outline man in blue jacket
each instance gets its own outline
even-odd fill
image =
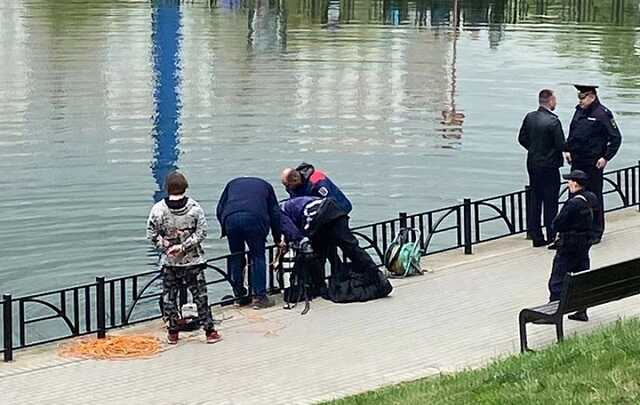
[[[254,296],[252,304],[255,309],[266,308],[275,304],[267,297],[266,284],[266,266],[265,251],[266,239],[270,228],[275,243],[279,243],[281,239],[280,216],[280,209],[273,187],[264,180],[252,177],[241,177],[232,180],[227,184],[218,202],[216,214],[222,229],[222,237],[227,236],[230,252],[234,255],[229,259],[228,268],[236,297],[240,299],[247,294],[244,284],[243,273],[246,262],[244,252],[248,245],[251,264],[251,286]]]
[[[332,280],[327,291],[327,297],[335,302],[344,302],[365,301],[387,296],[393,288],[371,257],[363,248],[359,246],[358,241],[348,226],[348,217],[346,213],[333,198],[301,197],[294,197],[281,204],[282,211],[281,216],[282,231],[285,236],[287,242],[299,242],[309,238],[315,252],[318,248],[323,249],[327,246],[340,247],[345,256],[351,261],[351,265],[334,268],[337,273],[332,273]],[[312,275],[313,284],[317,286],[318,278]]]
[[[359,246],[358,241],[349,228],[347,214],[337,203],[333,198],[302,197],[294,197],[282,203],[281,227],[287,242],[298,241],[305,237],[310,239],[316,251],[322,251],[327,246],[340,247],[346,256],[353,262],[355,267],[363,271],[377,271],[377,266],[369,254]]]
[[[288,168],[284,169],[281,175],[281,180],[291,198],[296,197],[309,196],[321,198],[331,197],[343,211],[344,210],[348,215],[352,209],[352,204],[342,191],[327,176],[323,171],[315,169],[313,165],[303,162],[296,169]]]

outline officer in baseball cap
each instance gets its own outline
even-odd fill
[[[582,170],[573,170],[562,177],[568,181],[570,197],[563,206],[561,210],[554,220],[552,226],[559,234],[559,238],[556,243],[557,247],[556,254],[553,261],[553,266],[548,285],[550,294],[549,301],[559,301],[565,274],[588,270],[590,266],[589,250],[592,244],[592,229],[594,210],[598,209],[598,199],[594,193],[586,190],[585,186],[589,181],[589,176]],[[569,316],[570,319],[581,321],[588,321],[588,317],[585,309]]]

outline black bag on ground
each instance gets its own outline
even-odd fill
[[[284,273],[283,276],[288,278],[288,282],[284,282],[283,299],[288,304],[294,304],[305,299],[305,292],[308,300],[323,295],[326,285],[324,278],[324,265],[308,244],[303,247],[299,246],[290,250],[283,259],[282,264]]]
[[[390,294],[393,288],[384,273],[380,270],[359,272],[354,270],[351,263],[343,263],[338,271],[331,275],[327,292],[327,298],[332,301],[338,303],[359,302],[363,302],[384,297]]]

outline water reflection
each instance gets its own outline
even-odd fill
[[[152,4],[152,25],[153,67],[155,84],[154,91],[154,112],[152,134],[154,141],[154,158],[151,164],[151,168],[157,187],[154,193],[154,202],[158,201],[165,197],[164,182],[167,174],[176,169],[179,156],[181,104],[179,90],[181,82],[181,67],[180,52],[181,30],[181,13],[178,0],[155,0]]]
[[[532,108],[532,95],[545,86],[559,90],[561,120],[567,126],[576,97],[570,81],[580,78],[601,84],[603,100],[613,109],[626,138],[615,166],[635,163],[640,153],[640,56],[638,52],[639,0],[457,0],[241,0],[155,1],[124,1],[31,0],[13,3],[0,11],[0,55],[6,62],[0,74],[0,96],[5,102],[0,112],[0,159],[8,195],[0,203],[0,211],[12,214],[0,218],[0,241],[8,254],[0,282],[9,292],[27,291],[34,285],[53,287],[89,280],[99,272],[126,274],[147,269],[146,242],[141,236],[140,220],[147,215],[150,195],[159,200],[166,172],[179,166],[188,170],[194,185],[192,192],[209,210],[225,181],[239,174],[266,176],[276,183],[279,168],[304,158],[326,167],[354,201],[354,223],[372,222],[401,211],[423,210],[453,204],[462,196],[481,197],[521,187],[525,180],[522,151],[513,140],[524,113]],[[212,237],[206,251],[221,255],[227,248]]]
[[[255,51],[259,53],[267,51],[280,49],[286,50],[287,28],[287,16],[285,0],[252,0],[247,11],[248,25],[248,46],[250,50]]]
[[[457,110],[456,105],[456,96],[458,91],[457,86],[457,48],[460,32],[460,10],[458,0],[454,0],[452,12],[453,17],[452,26],[453,30],[452,35],[452,46],[449,81],[448,101],[447,108],[442,111],[442,117],[440,130],[444,139],[461,139],[463,134],[462,126],[466,115],[462,112]],[[446,147],[451,147],[454,145],[446,145]]]
[[[340,0],[328,0],[327,5],[326,22],[323,22],[327,28],[336,28],[339,26],[341,15],[341,4]],[[351,1],[346,3],[352,3]],[[349,19],[347,16],[347,22]]]

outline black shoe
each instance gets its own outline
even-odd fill
[[[589,318],[587,314],[586,310],[582,310],[584,311],[579,311],[575,313],[568,316],[569,319],[577,321],[585,322],[589,321]]]
[[[534,248],[546,246],[550,243],[543,239],[536,239],[534,240],[533,240],[532,244]]]
[[[592,245],[595,245],[601,243],[601,237],[593,237],[595,238],[590,239],[589,243]]]
[[[550,250],[557,250],[558,248],[558,243],[559,242],[555,241],[552,243],[548,245],[550,246],[546,247]]]
[[[242,297],[237,297],[235,302],[235,306],[240,307],[244,307],[250,305],[252,302],[251,298],[247,296],[240,296]]]

